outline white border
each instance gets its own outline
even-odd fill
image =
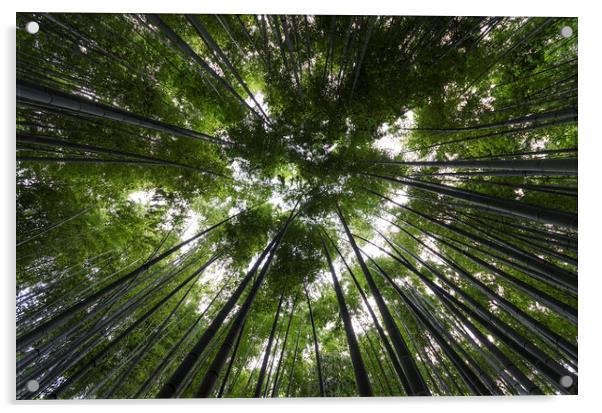
[[[0,137],[2,161],[0,167],[3,198],[0,202],[4,222],[0,260],[5,270],[0,273],[2,280],[2,326],[0,344],[2,348],[2,371],[0,375],[0,399],[8,411],[43,411],[48,413],[85,410],[96,413],[119,413],[141,408],[150,413],[165,413],[166,406],[173,406],[180,411],[213,411],[291,413],[319,409],[336,409],[342,412],[365,412],[370,409],[421,412],[436,411],[440,413],[467,412],[518,412],[528,409],[551,412],[601,411],[599,394],[602,390],[601,362],[602,327],[600,305],[602,286],[602,274],[599,257],[602,252],[600,213],[602,202],[602,188],[599,169],[602,150],[602,129],[597,121],[602,118],[601,92],[600,88],[602,39],[600,14],[594,5],[595,1],[556,1],[528,2],[524,0],[476,1],[464,0],[442,1],[416,0],[412,1],[356,0],[305,0],[294,2],[267,0],[172,1],[110,0],[95,2],[52,0],[26,0],[13,4],[1,4],[2,48],[0,68],[2,74],[2,95],[0,112],[3,133]],[[580,359],[579,396],[545,397],[390,399],[361,399],[235,400],[132,401],[40,402],[14,402],[14,338],[14,282],[15,208],[14,203],[15,35],[15,15],[16,11],[31,11],[201,13],[277,13],[433,15],[506,15],[579,16],[579,97],[580,171],[579,184],[581,195],[579,199],[580,231],[579,301]]]

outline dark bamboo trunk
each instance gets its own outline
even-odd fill
[[[285,355],[288,338],[290,329],[295,312],[297,301],[298,296],[296,296],[293,302],[288,321],[284,339],[275,376],[272,390],[271,397],[277,397],[280,383],[280,375],[281,369]]]
[[[243,336],[246,322],[242,327],[239,333],[231,356],[228,365],[227,369],[216,397],[218,398],[222,398],[224,394],[225,388],[233,366],[234,362],[235,361],[242,336]]]
[[[159,335],[165,332],[169,322],[188,295],[198,280],[200,273],[190,285],[186,291],[170,312],[158,327],[150,334],[146,340],[146,344],[142,347],[129,363],[128,367],[111,386],[111,387],[104,396],[106,398],[111,398],[118,391],[125,380],[137,366],[140,361],[154,345],[158,343],[157,339]]]
[[[132,398],[140,398],[146,394],[154,382],[158,379],[162,372],[170,363],[176,352],[180,349],[182,344],[192,335],[196,327],[203,318],[209,309],[222,293],[228,283],[227,281],[212,299],[204,310],[189,327],[179,340],[175,343],[142,385]]]
[[[552,345],[557,346],[557,341],[563,341],[564,339],[556,334],[493,291],[449,258],[435,251],[432,251],[456,272],[466,278],[497,304],[519,320],[523,324]],[[443,278],[443,281],[457,292],[477,310],[481,316],[490,321],[507,334],[517,343],[525,349],[533,354],[539,360],[535,365],[542,366],[552,366],[563,375],[569,375],[568,371],[550,359],[550,357],[544,354],[531,344],[530,341],[522,337],[521,334],[510,328],[503,322],[484,308],[475,300],[452,283]],[[423,232],[434,240],[441,241],[438,237],[414,225],[404,221],[409,225]]]
[[[142,265],[136,269],[75,304],[67,309],[56,315],[51,319],[41,324],[37,327],[18,337],[17,338],[17,349],[21,349],[37,340],[51,330],[56,328],[64,324],[80,311],[87,308],[108,293],[114,290],[133,278],[144,272],[155,264],[179,250],[184,246],[189,244],[195,240],[208,233],[233,218],[240,214],[235,214],[204,230],[192,237],[180,243]]]
[[[42,106],[66,110],[90,116],[98,117],[114,121],[154,130],[172,135],[183,137],[188,137],[222,145],[229,143],[206,134],[198,132],[146,118],[140,115],[113,107],[78,96],[36,85],[24,80],[17,80],[17,86],[16,91],[18,99],[35,103]]]
[[[295,346],[295,351],[294,349],[292,361],[288,378],[287,388],[286,393],[286,398],[290,397],[291,388],[294,380],[294,371],[298,352],[301,326],[302,325],[299,321]]]
[[[17,156],[16,161],[21,162],[55,163],[72,164],[96,164],[100,165],[107,164],[117,164],[141,166],[154,166],[175,167],[213,175],[228,179],[231,178],[220,173],[197,167],[190,165],[180,163],[107,148],[64,141],[45,136],[36,136],[17,133],[17,142],[31,142],[46,145],[50,145],[65,148],[73,148],[87,153],[108,154],[133,159],[111,159],[72,157],[61,156],[57,157],[25,156]],[[30,150],[39,151],[44,150],[40,148],[33,148]]]
[[[545,112],[514,118],[492,123],[467,127],[455,128],[416,128],[411,130],[431,131],[433,132],[454,133],[466,131],[482,130],[528,123],[543,121],[555,120],[569,118],[577,117],[577,108],[566,108]]]
[[[413,179],[398,179],[381,175],[369,174],[367,175],[409,186],[429,192],[439,194],[466,201],[473,204],[485,206],[494,210],[502,212],[541,223],[562,226],[572,229],[577,229],[577,218],[576,214],[554,209],[540,207],[514,200],[503,199],[489,195],[436,183],[420,181]]]
[[[397,203],[387,197],[372,191],[370,191],[378,196],[389,201],[414,214],[429,221],[446,230],[450,230],[459,235],[510,257],[522,263],[526,266],[545,275],[547,283],[552,281],[556,286],[575,293],[577,289],[577,279],[573,274],[552,264],[509,243],[499,239],[489,240],[485,237],[491,238],[493,234],[485,233],[480,236],[459,227],[445,223],[415,209]]]
[[[206,43],[219,57],[232,73],[248,95],[252,99],[256,106],[262,114],[265,121],[269,122],[269,118],[260,105],[246,83],[242,78],[223,51],[216,42],[205,27],[196,16],[190,15],[186,15],[187,19],[196,30]]]
[[[304,287],[307,302],[313,337],[314,347],[314,351],[316,359],[316,365],[318,377],[320,396],[325,398],[325,389],[322,370],[321,365],[321,359],[320,355],[318,342],[313,314],[311,306],[311,301],[308,292],[306,284]]]
[[[350,354],[355,376],[357,389],[360,396],[365,397],[373,396],[372,387],[364,363],[351,320],[348,308],[333,265],[332,260],[325,241],[321,235],[322,244],[331,274],[339,307],[340,314],[342,319],[346,334]]]
[[[329,237],[331,243],[337,252],[353,281],[370,315],[374,325],[388,354],[391,363],[399,380],[406,392],[410,387],[397,356],[386,335],[368,300],[366,294],[354,274],[349,265],[338,248],[335,242]]]
[[[273,241],[266,261],[254,282],[243,304],[237,313],[227,334],[218,352],[210,366],[203,377],[201,384],[195,395],[200,398],[210,397],[221,370],[234,343],[236,337],[240,331],[268,271],[270,265],[277,250],[285,235],[287,229],[289,225],[296,216],[295,214],[298,204],[298,202],[291,212],[283,227]]]
[[[508,160],[465,160],[443,161],[371,161],[375,164],[380,164],[428,167],[447,168],[475,168],[508,171],[530,171],[539,172],[540,174],[557,172],[577,174],[578,167],[578,162],[576,158],[561,158],[553,159]]]
[[[400,260],[392,254],[388,254],[393,258],[416,275],[438,296],[451,312],[456,315],[469,330],[484,346],[488,348],[491,352],[500,362],[505,367],[517,378],[528,394],[543,394],[539,388],[528,378],[492,343],[460,312],[450,303],[450,294],[422,274],[417,268],[410,264],[408,260]],[[439,271],[421,258],[403,246],[398,244],[395,246],[392,242],[385,238],[386,241],[399,257],[403,258],[396,246],[409,255],[426,268],[439,279],[445,278]]]
[[[365,337],[368,343],[374,359],[376,362],[383,378],[389,395],[392,396],[394,395],[394,391],[388,378],[388,373],[385,369],[380,358],[379,353],[376,348],[368,332],[364,331]],[[382,347],[379,347],[381,351],[382,351]]]
[[[274,338],[280,315],[281,310],[284,299],[285,293],[285,288],[283,288],[280,297],[277,308],[272,325],[267,345],[263,359],[257,383],[255,388],[254,397],[261,397],[263,387],[263,383],[265,378],[266,372]]]
[[[238,93],[226,80],[211,68],[207,62],[200,56],[176,33],[157,15],[153,14],[149,14],[145,16],[153,25],[157,26],[164,35],[188,57],[196,63],[207,73],[226,89],[229,93],[235,97],[239,104],[247,109],[256,116],[263,121],[264,120]]]
[[[99,362],[124,338],[128,336],[132,331],[156,312],[164,304],[187,284],[195,278],[216,260],[218,256],[214,256],[202,266],[188,277],[166,296],[148,310],[133,323],[115,338],[82,367],[70,376],[57,388],[51,394],[50,398],[59,398],[62,393],[71,385],[83,377],[87,372],[96,367]]]
[[[368,22],[366,23],[367,27],[363,43],[358,56],[358,60],[355,67],[353,83],[352,84],[349,99],[351,101],[357,85],[360,76],[362,65],[375,22],[378,17],[371,16],[367,17]]]
[[[279,233],[269,244],[246,275],[239,285],[222,308],[216,315],[214,319],[194,346],[190,351],[170,378],[163,386],[156,398],[171,398],[179,391],[182,384],[197,361],[201,356],[225,320],[248,285],[254,277],[262,261],[270,252],[272,248],[279,238]]]
[[[457,369],[472,392],[476,395],[493,395],[482,381],[469,367],[456,351],[452,347],[445,338],[441,330],[437,328],[432,322],[406,295],[380,266],[376,262],[372,260],[372,262],[387,281],[391,287],[395,290],[404,303],[410,308],[412,312],[425,326],[435,338],[437,342]]]
[[[430,392],[423,379],[403,338],[391,315],[381,294],[368,268],[365,263],[349,229],[340,209],[337,208],[337,212],[358,261],[381,313],[387,330],[390,336],[409,384],[408,394],[413,395],[430,395]]]

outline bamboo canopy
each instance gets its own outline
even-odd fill
[[[17,13],[16,54],[16,398],[53,399],[522,395],[578,394],[578,159],[577,18],[538,17],[101,14],[37,13]],[[29,21],[40,24],[36,35],[25,30]]]

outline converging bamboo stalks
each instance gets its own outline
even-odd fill
[[[579,283],[578,228],[578,20],[567,17],[380,16],[372,15],[100,14],[17,12],[16,51],[16,399],[223,398],[575,395],[579,393],[578,332]]]

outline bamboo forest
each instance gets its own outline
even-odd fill
[[[569,395],[578,393],[577,266],[577,18],[449,16],[16,13],[16,399],[242,398]]]

